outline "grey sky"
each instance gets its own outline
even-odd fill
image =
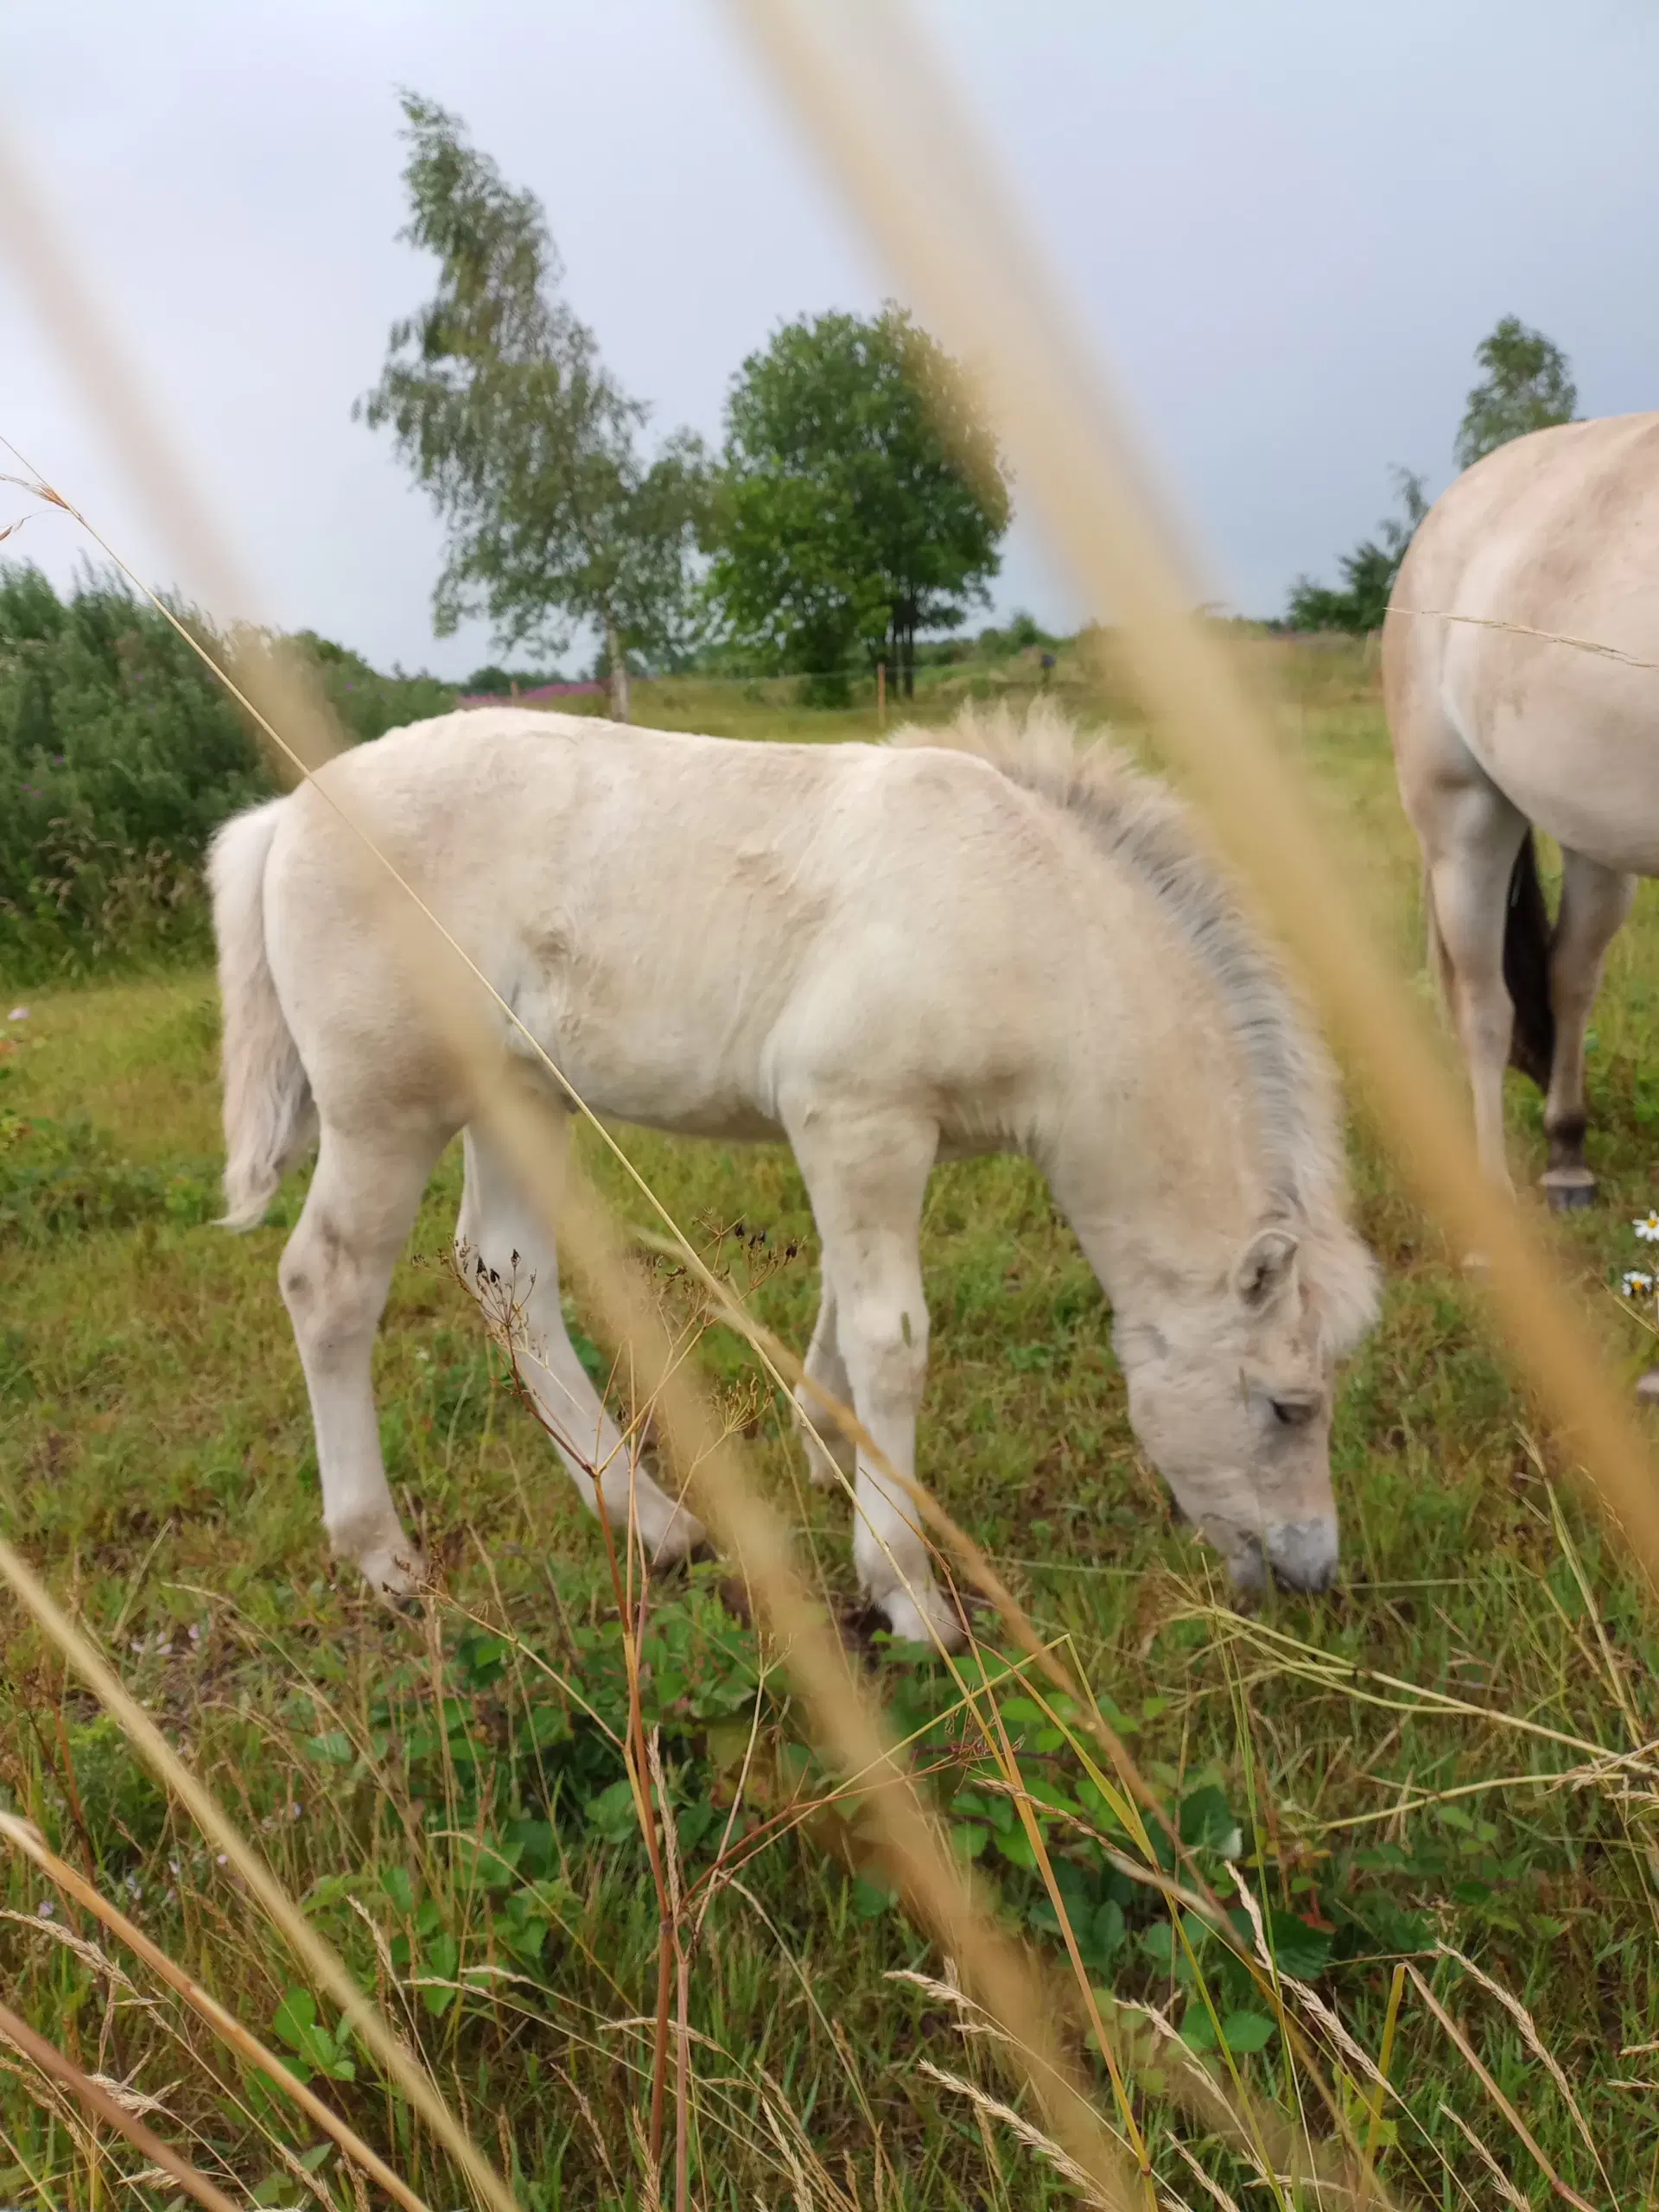
[[[388,324],[428,290],[428,269],[393,237],[402,220],[396,87],[405,83],[455,109],[512,179],[540,194],[567,266],[569,294],[620,375],[667,426],[683,420],[715,437],[728,376],[779,319],[836,305],[869,307],[889,288],[713,0],[511,0],[446,7],[394,0],[245,0],[226,6],[14,0],[0,30],[0,108],[261,581],[265,618],[333,634],[375,658],[462,674],[489,652],[481,631],[435,641],[429,611],[441,544],[431,515],[349,406],[377,375]],[[1296,571],[1323,573],[1389,505],[1391,461],[1444,483],[1475,342],[1505,312],[1539,324],[1569,351],[1588,414],[1659,406],[1658,16],[1642,0],[1351,4],[1167,0],[1154,10],[1044,0],[936,0],[927,11],[1134,408],[1154,461],[1179,499],[1217,596],[1249,613],[1277,612]],[[0,271],[0,425],[160,582],[172,574]],[[1015,524],[996,599],[1070,625],[1080,613],[1032,534]],[[79,550],[69,524],[46,518],[7,546],[67,578]],[[869,94],[903,130],[906,86],[888,79]]]

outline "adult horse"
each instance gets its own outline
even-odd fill
[[[1597,1185],[1585,1161],[1585,1034],[1607,947],[1629,911],[1637,876],[1659,874],[1659,415],[1643,413],[1544,429],[1501,447],[1456,480],[1421,524],[1397,578],[1382,639],[1384,693],[1402,801],[1422,847],[1431,944],[1468,1065],[1479,1155],[1488,1173],[1507,1185],[1503,1126],[1503,1070],[1513,1063],[1543,1089],[1549,1160],[1541,1184],[1557,1207],[1590,1204]],[[1531,826],[1554,836],[1562,851],[1562,897],[1552,928],[1539,879]]]
[[[504,708],[453,715],[394,733],[337,758],[320,781],[234,819],[218,836],[210,863],[224,1003],[227,1223],[251,1227],[314,1129],[321,1129],[316,1173],[279,1274],[310,1391],[328,1534],[378,1586],[407,1590],[421,1572],[383,1474],[369,1359],[391,1270],[438,1154],[475,1112],[466,1078],[440,1047],[408,968],[375,926],[383,887],[328,796],[385,842],[518,1017],[503,1039],[533,1081],[538,1045],[594,1109],[632,1122],[713,1138],[788,1138],[804,1174],[823,1246],[822,1297],[807,1365],[908,1476],[929,1332],[918,1246],[925,1185],[940,1155],[1016,1150],[1039,1161],[1109,1298],[1135,1432],[1187,1515],[1225,1554],[1236,1581],[1325,1588],[1338,1558],[1328,1449],[1334,1363],[1371,1317],[1374,1270],[1346,1220],[1339,1126],[1328,1065],[1274,967],[1192,842],[1172,799],[1052,716],[981,719],[901,745],[798,746],[731,742]],[[595,1468],[620,1467],[600,1500],[660,1560],[683,1554],[702,1531],[626,1453],[564,1332],[555,1248],[485,1135],[468,1127],[459,1241],[515,1287],[527,1335],[526,1380],[590,1508]],[[906,1497],[857,1458],[855,1558],[863,1586],[898,1634],[958,1639]]]

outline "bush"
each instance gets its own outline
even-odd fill
[[[217,1164],[203,1159],[162,1167],[129,1162],[107,1134],[84,1121],[21,1115],[0,1102],[0,1238],[14,1247],[41,1244],[58,1236],[80,1236],[97,1228],[124,1228],[143,1220],[165,1217],[195,1226],[212,1220],[218,1208]]]
[[[164,617],[113,578],[86,578],[66,601],[33,566],[0,566],[0,961],[12,984],[113,963],[206,951],[209,928],[200,869],[208,837],[225,817],[275,788],[258,741],[219,684]],[[453,705],[454,690],[428,677],[382,677],[346,650],[306,633],[300,639],[349,735],[357,741]],[[198,617],[185,617],[212,642]]]

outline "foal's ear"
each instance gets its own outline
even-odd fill
[[[1243,1303],[1252,1312],[1264,1312],[1277,1300],[1289,1285],[1300,1242],[1294,1234],[1281,1227],[1273,1226],[1261,1230],[1247,1248],[1236,1265],[1234,1276],[1235,1287]]]

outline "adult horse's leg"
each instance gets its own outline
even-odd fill
[[[835,1338],[859,1419],[893,1467],[903,1476],[913,1474],[916,1420],[925,1376],[928,1320],[921,1277],[918,1243],[922,1204],[938,1139],[932,1125],[899,1116],[830,1116],[811,1109],[785,1116],[809,1192],[823,1249],[825,1274],[833,1286]],[[962,1625],[935,1586],[918,1515],[906,1493],[889,1483],[861,1451],[857,1455],[855,1556],[862,1586],[897,1636],[955,1647],[962,1641]]]
[[[1511,1189],[1504,1148],[1503,1106],[1504,1071],[1510,1058],[1515,1015],[1503,971],[1503,947],[1509,882],[1527,827],[1523,816],[1484,777],[1450,788],[1441,785],[1431,818],[1417,823],[1427,854],[1428,886],[1448,977],[1452,1013],[1467,1066],[1473,1104],[1476,1141],[1482,1166],[1494,1181]]]
[[[794,1392],[797,1420],[806,1452],[810,1482],[820,1487],[833,1486],[840,1475],[853,1478],[856,1470],[856,1447],[804,1385]],[[854,1389],[839,1344],[836,1296],[826,1254],[822,1264],[820,1306],[804,1364],[808,1376],[839,1402],[851,1407]]]
[[[1550,948],[1549,976],[1556,1037],[1543,1118],[1549,1145],[1548,1165],[1541,1182],[1553,1207],[1561,1210],[1592,1204],[1598,1186],[1582,1156],[1586,1124],[1584,1090],[1585,1038],[1608,946],[1630,912],[1637,879],[1612,870],[1564,848],[1561,901]]]
[[[469,1128],[465,1137],[466,1180],[455,1238],[467,1280],[488,1314],[512,1325],[520,1376],[588,1509],[597,1512],[601,1495],[607,1520],[617,1529],[634,1528],[648,1560],[664,1566],[678,1560],[704,1540],[698,1519],[664,1493],[620,1434],[572,1345],[563,1315],[556,1248],[534,1209],[526,1204],[502,1156],[480,1133]]]
[[[410,1230],[424,1186],[449,1132],[393,1123],[372,1135],[345,1134],[323,1117],[317,1166],[301,1218],[279,1264],[279,1283],[294,1328],[313,1411],[327,1530],[335,1554],[354,1560],[375,1589],[397,1596],[414,1589],[424,1572],[419,1553],[404,1532],[385,1474],[371,1374],[372,1348],[394,1266]]]

